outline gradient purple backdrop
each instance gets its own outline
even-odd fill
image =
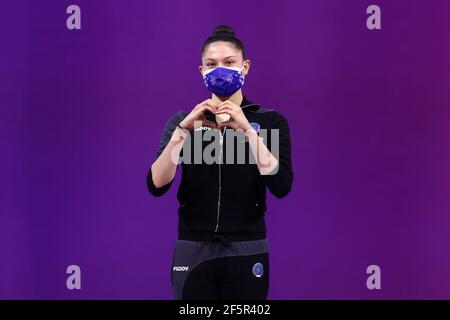
[[[293,149],[294,182],[292,192],[281,201],[269,195],[267,217],[271,265],[270,299],[311,299],[450,298],[450,1],[311,1],[144,1],[54,1],[10,1],[1,8],[1,98],[0,283],[0,298],[77,299],[171,299],[170,266],[176,236],[179,175],[167,195],[156,199],[148,193],[145,180],[167,118],[179,110],[189,110],[209,96],[198,71],[201,45],[217,24],[231,24],[245,45],[253,64],[242,91],[250,100],[283,113],[289,120]],[[65,27],[66,9],[72,3],[82,7],[82,30],[70,31]],[[366,7],[372,3],[382,7],[382,30],[370,31],[366,28]],[[66,287],[66,266],[77,263],[82,269],[82,290],[69,291]],[[382,267],[382,290],[369,291],[366,287],[366,267],[374,263]]]

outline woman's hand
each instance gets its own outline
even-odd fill
[[[230,120],[219,123],[218,127],[221,128],[225,126],[229,126],[235,129],[241,129],[245,132],[247,129],[251,128],[251,126],[244,114],[241,107],[235,104],[228,100],[226,100],[219,104],[217,109],[216,114],[227,114],[231,116]]]
[[[180,126],[186,129],[191,130],[200,126],[200,125],[204,125],[209,126],[213,128],[218,128],[215,122],[210,121],[205,118],[204,113],[205,111],[209,111],[215,114],[217,109],[217,105],[213,101],[212,99],[208,99],[195,106],[191,112],[180,122]]]

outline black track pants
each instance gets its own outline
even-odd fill
[[[177,240],[174,249],[172,265],[171,278],[175,299],[196,300],[218,300],[222,299],[229,300],[237,299],[260,300],[267,299],[269,284],[269,260],[267,239],[251,241],[227,242],[209,242]]]

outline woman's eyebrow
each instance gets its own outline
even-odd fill
[[[204,60],[207,61],[211,61],[215,62],[217,60],[212,58],[208,58]],[[231,58],[235,58],[235,56],[228,56],[222,59],[225,60]]]
[[[204,63],[205,65],[211,63],[217,63],[216,59],[210,58],[206,58],[208,59],[205,59]],[[234,60],[235,56],[230,56],[223,58],[222,62],[223,61],[228,61],[228,59],[233,58]]]

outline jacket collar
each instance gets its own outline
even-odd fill
[[[260,107],[260,105],[252,103],[250,100],[249,101],[245,95],[243,95],[243,99],[240,105],[244,112],[245,111],[252,110],[254,111],[259,109]]]

